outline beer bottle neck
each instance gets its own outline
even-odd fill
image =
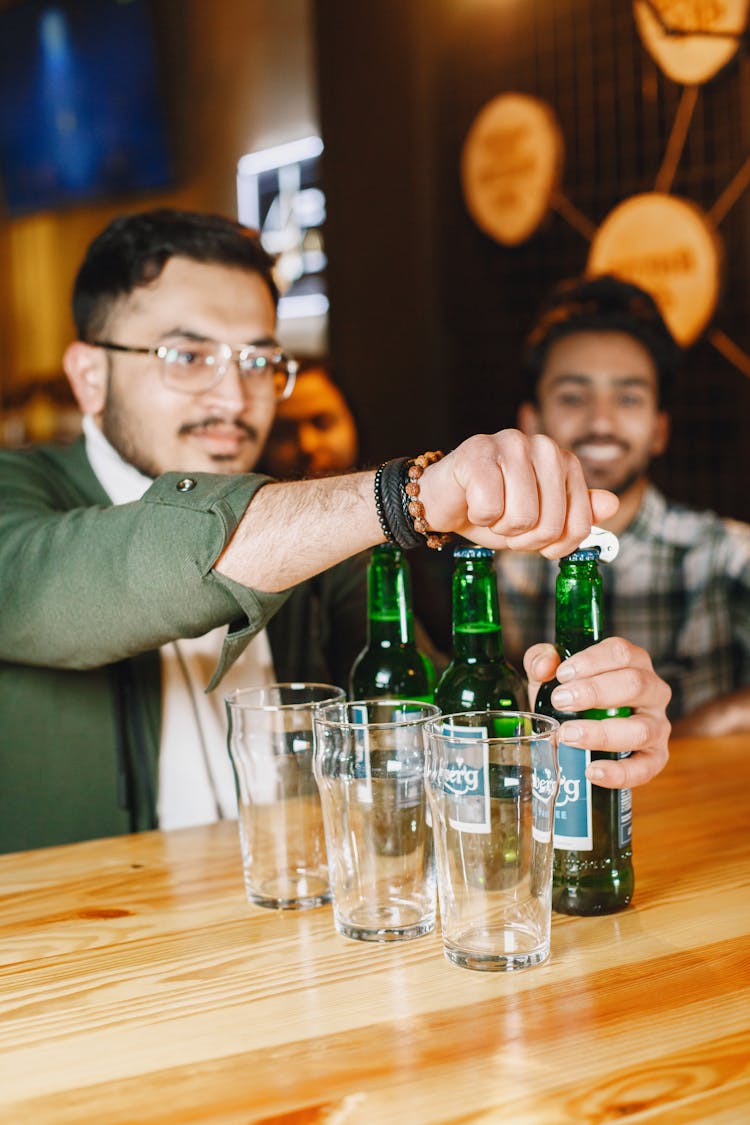
[[[494,661],[503,659],[503,647],[496,580],[490,559],[478,558],[460,559],[454,573],[452,587],[453,609],[453,646],[455,659],[463,661]]]
[[[414,629],[411,596],[410,576],[407,563],[399,549],[387,544],[374,547],[368,571],[368,643],[373,644],[414,644]]]
[[[560,570],[556,585],[556,645],[561,655],[565,658],[599,641],[604,636],[602,584],[596,560],[567,558],[560,561]]]

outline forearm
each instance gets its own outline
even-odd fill
[[[608,518],[617,508],[617,500],[611,493],[594,490],[589,494],[578,460],[541,435],[532,439],[512,430],[469,438],[445,457],[427,467],[420,479],[421,499],[429,526],[436,532],[455,532],[493,549],[539,550],[550,558],[565,555],[588,534],[594,521]],[[216,562],[215,571],[240,583],[265,592],[280,591],[384,540],[373,500],[374,472],[318,480],[267,484],[253,500],[227,546]]]
[[[374,472],[367,472],[317,480],[268,484],[257,493],[214,567],[217,572],[245,586],[269,593],[284,590],[384,540],[373,500]]]
[[[702,705],[673,723],[672,728],[672,737],[716,737],[750,730],[750,687],[746,687],[720,697]]]

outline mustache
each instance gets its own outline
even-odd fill
[[[214,426],[232,427],[239,430],[256,443],[259,439],[258,431],[253,425],[238,418],[228,418],[218,415],[210,415],[198,421],[183,424],[178,431],[181,436],[203,429],[209,429]]]

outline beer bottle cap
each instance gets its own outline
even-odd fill
[[[454,558],[489,558],[493,557],[495,553],[493,549],[483,547],[476,545],[469,545],[454,548],[453,555]]]
[[[573,560],[571,561],[589,562],[599,560],[600,556],[600,549],[597,545],[590,547],[580,547],[566,556],[561,561]]]

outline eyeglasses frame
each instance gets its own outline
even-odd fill
[[[258,351],[260,346],[251,344],[234,347],[228,344],[210,341],[211,348],[216,350],[223,349],[225,362],[216,365],[214,379],[208,386],[199,391],[184,390],[175,385],[165,384],[179,393],[190,394],[202,394],[216,386],[228,371],[230,362],[234,360],[243,379],[250,372],[242,366],[247,360],[249,353]],[[166,357],[171,350],[175,350],[173,345],[145,346],[136,346],[119,344],[108,341],[88,341],[89,346],[100,348],[104,350],[130,354],[150,355],[161,360],[167,369],[170,365]],[[279,345],[275,345],[280,357],[284,360],[287,370],[287,381],[282,394],[274,397],[275,401],[279,402],[289,398],[294,388],[299,368],[298,362],[284,352]]]

